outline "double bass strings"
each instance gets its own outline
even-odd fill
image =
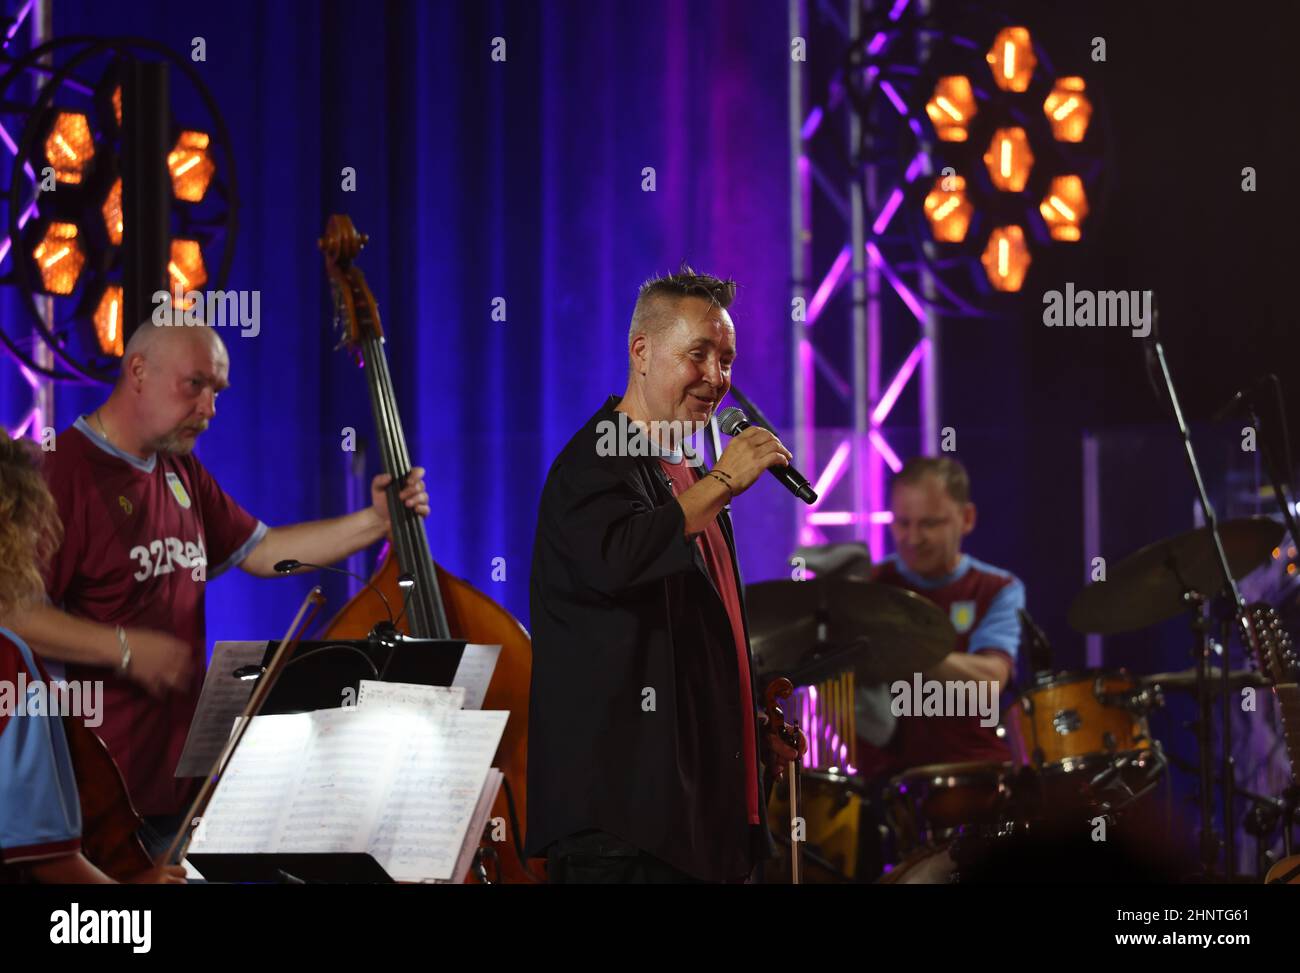
[[[423,637],[447,637],[449,628],[436,584],[427,538],[417,517],[403,505],[394,502],[401,484],[390,495],[390,518],[399,565],[416,579],[417,590],[406,600],[411,614],[410,627],[413,634]],[[395,481],[409,472],[411,466],[381,337],[373,336],[366,341],[365,350],[370,367],[367,372],[376,414],[381,450],[388,471]]]

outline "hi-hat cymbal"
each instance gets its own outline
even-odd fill
[[[756,672],[763,676],[783,675],[797,682],[813,682],[852,668],[861,684],[878,683],[909,677],[934,665],[955,648],[957,634],[947,616],[938,606],[917,594],[894,586],[852,580],[816,578],[802,581],[768,581],[745,586]]]
[[[1108,569],[1105,580],[1092,582],[1075,597],[1068,615],[1069,624],[1079,632],[1111,634],[1139,629],[1167,620],[1187,610],[1183,592],[1189,589],[1211,598],[1219,593],[1225,584],[1209,528],[1200,528],[1150,544]],[[1219,528],[1231,573],[1238,580],[1264,562],[1283,536],[1284,526],[1266,517],[1250,517],[1221,522]]]

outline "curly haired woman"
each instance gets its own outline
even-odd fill
[[[44,483],[37,460],[28,443],[11,438],[0,429],[0,879],[60,883],[113,883],[112,879],[81,853],[82,824],[77,783],[61,716],[26,703],[36,695],[51,699],[49,674],[26,642],[4,624],[45,597],[42,570],[59,544],[62,531],[55,504]],[[185,883],[183,868],[166,865],[145,870],[129,880],[146,883]]]

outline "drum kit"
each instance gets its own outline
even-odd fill
[[[958,637],[944,611],[914,592],[833,572],[804,580],[762,582],[747,587],[755,668],[762,682],[781,674],[801,687],[786,714],[801,724],[811,744],[797,783],[779,786],[769,807],[773,833],[788,850],[787,786],[799,786],[804,881],[910,884],[959,881],[990,848],[1026,835],[1061,833],[1062,824],[1084,834],[1101,825],[1122,830],[1131,810],[1143,806],[1168,773],[1164,746],[1151,735],[1148,718],[1169,692],[1196,694],[1202,718],[1195,727],[1204,770],[1211,766],[1210,707],[1213,692],[1294,682],[1294,654],[1286,651],[1291,669],[1222,671],[1208,665],[1215,646],[1205,608],[1223,587],[1214,536],[1203,528],[1157,542],[1131,555],[1078,593],[1069,609],[1069,622],[1077,632],[1107,634],[1136,631],[1186,613],[1197,635],[1199,665],[1186,671],[1140,675],[1123,668],[1054,671],[1042,631],[1022,613],[1033,677],[1002,712],[998,734],[1008,745],[1012,760],[929,764],[869,782],[857,770],[859,728],[854,701],[861,688],[885,685],[931,668],[954,649]],[[1219,523],[1218,533],[1234,578],[1241,578],[1275,555],[1284,527],[1269,518],[1249,517]]]

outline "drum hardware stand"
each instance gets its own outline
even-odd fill
[[[1032,743],[1029,756],[1032,768],[1036,772],[1041,772],[1046,761],[1044,751],[1037,738],[1037,721],[1031,721]],[[1021,699],[1022,712],[1027,716],[1032,716],[1034,712],[1034,703],[1031,697],[1024,695]],[[1053,674],[1049,672],[1041,672],[1036,675],[1035,685],[1050,682]]]
[[[1300,807],[1300,788],[1293,785],[1287,788],[1284,793],[1283,800],[1285,804],[1285,810],[1283,816],[1283,832],[1284,854],[1287,858],[1294,853],[1292,842],[1292,831],[1297,811]]]
[[[1257,874],[1261,879],[1277,859],[1268,848],[1269,839],[1282,822],[1283,858],[1292,855],[1291,828],[1296,809],[1294,800],[1289,801],[1286,792],[1283,797],[1270,797],[1254,793],[1239,787],[1237,792],[1250,801],[1251,807],[1244,817],[1244,830],[1256,839],[1257,848],[1256,857]]]
[[[1094,789],[1100,794],[1107,790],[1121,791],[1123,795],[1119,802],[1113,804],[1108,800],[1101,800],[1099,803],[1103,813],[1117,817],[1132,804],[1157,787],[1168,766],[1160,741],[1152,741],[1155,761],[1151,769],[1148,769],[1136,792],[1120,774],[1132,762],[1130,756],[1123,756],[1115,760],[1112,765],[1095,776],[1088,785],[1090,790]]]
[[[851,667],[856,658],[870,652],[871,640],[864,636],[856,636],[843,645],[836,645],[826,640],[829,633],[825,617],[818,622],[817,640],[802,658],[798,667],[790,671],[789,679],[800,686],[814,685],[826,679],[835,677]]]
[[[1195,634],[1196,648],[1196,687],[1197,717],[1194,729],[1198,745],[1199,802],[1202,821],[1201,838],[1202,864],[1206,877],[1214,875],[1214,865],[1221,847],[1225,857],[1223,877],[1230,880],[1236,877],[1235,848],[1235,764],[1231,754],[1231,698],[1227,645],[1232,619],[1241,620],[1243,616],[1233,611],[1227,595],[1208,600],[1200,593],[1188,588],[1183,597],[1189,607],[1189,625]],[[1215,832],[1213,826],[1213,802],[1215,779],[1213,763],[1213,703],[1216,692],[1209,673],[1216,655],[1221,659],[1223,716],[1220,742],[1222,762],[1218,779],[1221,792],[1223,823],[1222,839]],[[1216,615],[1221,635],[1219,641],[1212,636],[1211,628]],[[1242,603],[1233,579],[1232,586],[1238,604]],[[1216,544],[1220,540],[1216,529],[1213,534]]]
[[[1295,852],[1292,835],[1297,813],[1300,809],[1300,786],[1290,785],[1283,792],[1280,798],[1267,798],[1256,795],[1250,795],[1256,804],[1255,811],[1267,821],[1267,828],[1270,833],[1280,817],[1282,828],[1283,851],[1282,858],[1291,857]],[[1266,851],[1262,851],[1260,856],[1267,859],[1273,857]],[[1260,873],[1261,877],[1267,869],[1263,868]],[[1261,848],[1264,841],[1261,834]]]
[[[1280,797],[1268,797],[1238,788],[1238,792],[1251,801],[1252,806],[1245,819],[1244,829],[1257,840],[1256,864],[1258,877],[1262,879],[1271,867],[1281,859],[1291,857],[1295,852],[1292,835],[1297,812],[1300,808],[1300,787],[1293,785],[1286,788]],[[1274,855],[1268,848],[1268,840],[1280,822],[1283,847],[1281,856]]]
[[[1143,342],[1149,379],[1159,395],[1162,387],[1167,398],[1161,405],[1168,405],[1178,429],[1206,525],[1210,534],[1223,581],[1222,594],[1213,600],[1223,608],[1216,613],[1223,627],[1223,644],[1226,650],[1229,618],[1234,619],[1244,634],[1246,630],[1244,603],[1227,558],[1215,511],[1210,501],[1158,331],[1158,314],[1153,293],[1151,333]],[[1208,680],[1208,656],[1212,646],[1207,622],[1201,610],[1206,598],[1199,593],[1187,590],[1188,610],[1195,613],[1193,628],[1198,633],[1197,694],[1200,717],[1199,740],[1201,747],[1201,845],[1202,867],[1207,877],[1213,874],[1219,844],[1213,832],[1212,805],[1211,701]],[[1225,877],[1231,881],[1235,873],[1235,836],[1233,832],[1231,734],[1230,721],[1225,719],[1222,738],[1223,772]],[[1228,708],[1229,669],[1225,650],[1223,665],[1224,708]]]
[[[1293,543],[1300,543],[1300,526],[1297,521],[1289,483],[1283,478],[1291,474],[1289,446],[1285,422],[1285,406],[1279,378],[1275,373],[1267,373],[1246,389],[1239,392],[1229,404],[1229,411],[1239,400],[1246,404],[1252,426],[1257,432],[1266,474],[1273,489],[1273,495]],[[1278,420],[1282,423],[1283,434],[1277,438],[1264,434],[1264,427],[1256,393],[1266,383],[1273,387]],[[1284,810],[1283,837],[1286,857],[1292,854],[1292,827],[1300,797],[1300,789],[1291,784],[1283,793]],[[1227,732],[1229,713],[1229,675],[1227,669],[1227,654],[1225,650],[1223,671],[1225,732]],[[1231,769],[1230,751],[1225,743],[1225,772]],[[1281,456],[1277,451],[1279,440]]]
[[[1255,392],[1263,382],[1257,381],[1242,397],[1247,404],[1252,426],[1258,431],[1265,467],[1274,495],[1292,542],[1300,542],[1300,528],[1295,515],[1296,509],[1292,502],[1290,484],[1284,481],[1282,474],[1289,475],[1291,471],[1287,436],[1285,434],[1285,411],[1280,381],[1275,373],[1264,376],[1274,389],[1278,418],[1283,422],[1283,434],[1280,438],[1282,456],[1278,456],[1276,449],[1278,440],[1263,434],[1263,426]],[[1285,789],[1281,799],[1284,805],[1282,828],[1285,858],[1293,854],[1292,831],[1297,811],[1300,806],[1300,788],[1293,784]],[[1227,675],[1225,662],[1224,685],[1227,693]]]
[[[1162,693],[1158,687],[1148,685],[1135,692],[1125,693],[1107,693],[1102,690],[1102,677],[1098,677],[1094,694],[1102,704],[1122,709],[1136,716],[1145,717],[1155,708],[1164,706],[1164,700]]]
[[[1186,588],[1183,598],[1189,612],[1189,626],[1194,634],[1195,647],[1197,716],[1194,727],[1197,742],[1198,764],[1198,798],[1201,820],[1200,846],[1202,866],[1207,876],[1212,875],[1218,854],[1219,840],[1213,828],[1213,804],[1214,786],[1212,726],[1212,702],[1209,683],[1209,658],[1213,641],[1209,633],[1209,622],[1205,613],[1206,597],[1199,592]]]
[[[1221,743],[1222,751],[1221,788],[1222,792],[1225,865],[1226,878],[1230,881],[1237,877],[1236,846],[1236,813],[1235,790],[1236,786],[1235,765],[1231,744],[1232,734],[1232,700],[1229,643],[1233,618],[1221,598],[1215,601],[1220,610],[1220,637],[1218,642],[1211,642],[1210,651],[1219,655],[1222,673],[1221,692],[1222,703],[1221,720],[1222,724]],[[1208,697],[1213,691],[1209,684],[1209,672],[1207,668],[1206,677],[1206,692]],[[1211,665],[1211,656],[1206,654],[1206,667]]]

